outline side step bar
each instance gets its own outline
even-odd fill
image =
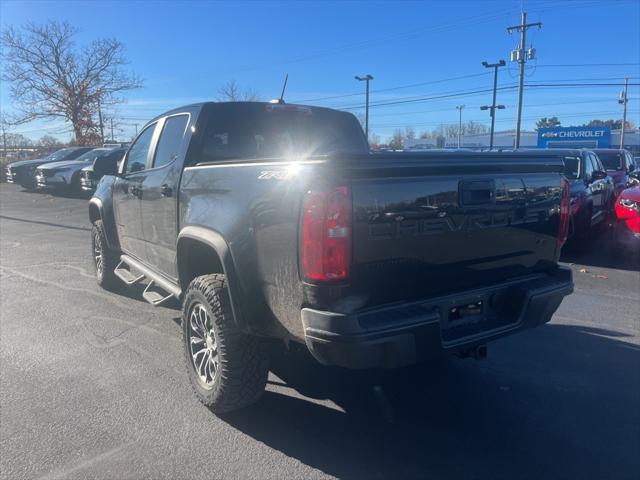
[[[114,270],[114,274],[123,281],[126,285],[132,285],[144,279],[145,275],[136,276],[127,268],[128,266],[122,258],[120,262]]]
[[[160,305],[172,297],[179,298],[182,292],[178,285],[175,284],[154,272],[138,261],[127,255],[122,254],[120,262],[113,273],[128,285],[132,285],[146,278],[149,282],[143,293],[143,298],[153,305]],[[137,277],[130,269],[141,273]]]
[[[146,287],[142,295],[145,300],[151,304],[155,306],[159,305],[173,297],[173,293],[169,293],[163,297],[162,293],[164,293],[151,288],[155,285],[153,279]]]

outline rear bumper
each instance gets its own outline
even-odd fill
[[[527,328],[531,328],[549,321],[564,297],[573,292],[572,273],[570,269],[561,267],[553,274],[536,274],[480,289],[407,303],[387,305],[348,315],[305,308],[301,311],[306,345],[312,354],[320,363],[356,369],[367,368],[391,368],[408,365],[446,353],[468,349]],[[456,319],[455,312],[459,306],[480,305],[479,313]]]

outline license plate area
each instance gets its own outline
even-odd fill
[[[448,315],[448,322],[457,324],[458,325],[466,323],[473,323],[482,319],[484,311],[484,300],[482,299],[466,303],[462,303],[449,308]]]
[[[523,300],[513,287],[499,287],[492,290],[462,297],[454,298],[445,303],[440,305],[441,321],[440,321],[442,345],[450,344],[494,330],[506,327],[518,322]]]

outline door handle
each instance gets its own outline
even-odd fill
[[[167,184],[163,184],[161,187],[160,192],[162,197],[171,197],[172,195],[172,191],[171,187]]]

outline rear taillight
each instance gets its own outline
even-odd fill
[[[308,191],[303,206],[302,231],[302,267],[304,278],[313,281],[336,281],[348,278],[351,258],[351,199],[348,187],[341,186],[331,190],[323,191]]]
[[[562,177],[562,187],[560,205],[560,210],[559,227],[557,235],[557,240],[560,247],[566,242],[568,234],[570,215],[570,189],[568,180],[564,177]]]

